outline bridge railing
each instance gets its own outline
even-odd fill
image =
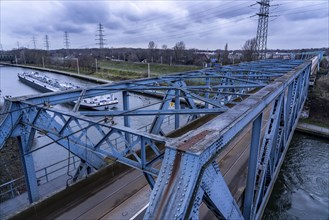
[[[70,174],[74,172],[77,168],[80,162],[79,158],[75,156],[70,157],[59,161],[55,163],[42,168],[36,171],[38,185],[45,184],[63,175],[68,173]],[[25,184],[24,176],[14,179],[0,185],[0,201],[2,202],[15,197],[27,191]],[[62,184],[65,186],[65,183]]]
[[[38,170],[36,170],[36,173],[39,185],[44,184],[60,176],[65,174],[74,172],[77,168],[79,166],[80,160],[79,158],[75,156],[71,156],[70,158],[67,158],[45,167]]]
[[[4,183],[0,185],[0,201],[3,202],[9,199],[11,199],[25,192],[26,192],[26,190],[24,176],[21,176],[21,177],[14,179],[8,182]]]

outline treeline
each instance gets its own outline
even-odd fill
[[[206,60],[206,55],[198,54],[199,50],[195,49],[189,49],[187,50],[182,48],[176,49],[160,49],[156,48],[152,49],[132,48],[108,48],[100,49],[96,48],[86,49],[63,49],[46,51],[44,50],[38,50],[22,48],[23,49],[17,49],[10,51],[10,53],[16,55],[20,62],[33,63],[42,63],[42,57],[63,58],[76,58],[86,56],[96,59],[109,59],[126,61],[137,62],[161,63],[165,64],[188,65],[202,65]]]
[[[177,42],[173,48],[168,48],[166,44],[159,47],[152,41],[149,42],[147,49],[139,48],[107,48],[101,49],[97,48],[79,49],[75,49],[41,50],[22,48],[9,51],[1,51],[4,53],[15,55],[16,59],[13,61],[21,64],[27,64],[40,66],[60,68],[76,70],[79,65],[80,70],[86,72],[94,72],[97,64],[96,60],[110,60],[136,62],[153,63],[172,65],[188,65],[205,66],[206,63],[215,62],[225,65],[244,61],[249,61],[257,59],[255,43],[255,39],[252,39],[245,42],[244,46],[239,50],[229,50],[228,44],[225,44],[224,50],[205,51],[196,49],[186,49],[185,43],[183,41]],[[290,50],[275,50],[275,52],[300,52],[320,50],[325,50],[328,55],[328,48],[315,49],[311,48],[312,49]],[[268,50],[268,52],[274,52],[274,50]]]
[[[79,63],[84,69],[84,66],[93,69],[96,67],[90,64],[95,64],[95,59],[102,60],[114,60],[134,62],[154,63],[172,65],[190,65],[203,66],[214,59],[218,62],[229,64],[228,53],[229,55],[228,45],[226,44],[224,50],[203,51],[194,48],[190,49],[186,49],[186,45],[183,41],[177,42],[174,47],[170,48],[166,45],[161,45],[159,48],[154,41],[150,41],[147,49],[141,48],[105,48],[101,49],[97,48],[79,49],[70,49],[48,50],[50,51],[21,48],[6,52],[16,55],[18,64],[19,63],[41,65],[65,65],[69,67],[76,65],[75,60],[79,58]]]

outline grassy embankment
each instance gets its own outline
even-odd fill
[[[309,90],[310,110],[309,118],[305,119],[301,119],[301,122],[317,125],[317,126],[329,128],[329,68],[326,69],[326,70],[319,73],[318,74],[316,82],[314,88],[310,88]]]
[[[148,65],[145,63],[120,62],[116,61],[100,61],[99,64],[99,71],[96,73],[90,74],[94,76],[105,79],[117,81],[115,80],[123,80],[140,78],[144,78],[148,76]],[[170,73],[201,69],[201,67],[195,66],[191,66],[173,65],[171,66],[163,64],[150,64],[150,73],[151,77],[157,76]]]
[[[145,63],[141,63],[113,61],[98,61],[98,70],[96,73],[95,71],[91,72],[90,71],[80,67],[80,74],[87,75],[104,79],[109,80],[116,81],[133,79],[142,78],[148,77],[148,65]],[[165,64],[154,64],[150,63],[150,76],[153,77],[165,74],[181,72],[201,69],[203,68],[199,66],[189,65],[172,65],[172,66]],[[57,65],[46,65],[45,68],[76,73],[77,73],[77,69],[75,68]],[[39,65],[28,64],[31,66],[42,67]]]

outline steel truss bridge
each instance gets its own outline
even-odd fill
[[[152,189],[148,207],[144,219],[198,219],[199,208],[202,201],[216,217],[227,219],[259,219],[266,204],[297,122],[307,96],[309,76],[311,72],[312,62],[303,60],[264,60],[211,69],[206,69],[144,79],[127,81],[61,92],[19,97],[6,100],[0,116],[0,144],[1,148],[9,137],[18,137],[21,155],[30,202],[37,202],[40,198],[32,153],[38,150],[31,146],[37,131],[43,133],[53,141],[81,159],[80,165],[74,176],[74,181],[115,161],[142,171]],[[247,179],[243,205],[239,207],[232,195],[218,165],[218,155],[249,125],[251,134],[247,144],[250,150]],[[104,111],[84,111],[79,109],[80,102],[85,98],[111,93],[122,94],[122,105],[118,110]],[[156,94],[162,98],[160,102],[137,107],[130,104],[130,94]],[[197,120],[202,120],[207,115],[213,115],[212,119],[195,129],[173,137],[172,132]],[[147,130],[141,131],[131,126],[132,118],[144,118],[152,123]],[[78,100],[71,111],[59,110],[56,106],[60,104],[71,103]],[[166,117],[173,117],[174,122],[171,130],[167,131],[163,128]],[[122,125],[109,123],[113,117],[123,121]],[[182,121],[182,114],[186,120]]]

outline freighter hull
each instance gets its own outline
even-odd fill
[[[33,73],[29,74],[24,73],[22,74],[18,74],[19,80],[25,84],[42,92],[52,92],[63,91],[71,89],[75,89],[80,88],[70,83],[68,83],[63,85],[57,81],[44,76],[42,76],[37,73]],[[108,95],[92,97],[90,98],[83,98],[80,104],[80,108],[95,110],[106,110],[111,109],[117,106],[118,102],[117,98],[113,98],[113,94],[108,94]],[[75,105],[77,101],[74,101],[69,104]]]
[[[51,88],[41,84],[42,83],[38,83],[28,78],[24,77],[20,75],[18,75],[20,81],[21,81],[25,84],[33,88],[42,92],[52,92],[57,91],[52,89]]]

